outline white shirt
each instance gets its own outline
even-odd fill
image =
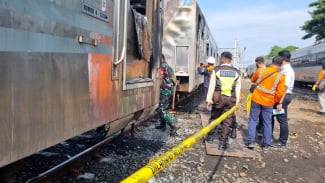
[[[282,72],[285,76],[285,84],[287,88],[286,94],[287,93],[292,94],[294,86],[295,74],[293,68],[292,68],[290,63],[286,64],[281,68],[281,74]]]

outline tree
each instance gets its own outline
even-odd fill
[[[285,47],[283,50],[287,50],[291,52],[292,51],[299,49],[299,47],[290,45],[290,46]]]
[[[265,59],[269,59],[272,58],[277,55],[279,51],[283,50],[283,48],[277,45],[276,45],[272,47],[269,54],[265,56]]]
[[[307,39],[312,37],[315,36],[316,40],[317,41],[325,38],[325,0],[316,0],[318,1],[309,4],[309,7],[315,7],[316,9],[308,13],[310,14],[312,19],[305,22],[303,26],[300,28],[305,31],[306,31],[307,34],[301,38],[303,39]]]
[[[283,48],[277,45],[276,45],[272,47],[269,54],[265,56],[266,61],[267,60],[273,58],[273,57],[278,55],[278,51],[279,52],[283,50],[285,50],[292,51],[297,49],[300,47],[290,45],[290,46],[285,47]]]

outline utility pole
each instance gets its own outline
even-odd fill
[[[236,38],[235,40],[234,51],[234,55],[233,62],[234,62],[233,66],[237,68],[239,68],[239,58],[240,60],[239,56],[240,57],[239,53],[238,42]]]
[[[232,65],[237,68],[239,69],[240,67],[240,61],[241,57],[240,59],[241,56],[240,47],[239,47],[237,39],[235,39],[235,41],[234,48],[219,48],[220,55],[222,51],[220,50],[228,50],[226,51],[232,50],[233,52],[233,62],[232,62],[233,64]],[[246,48],[245,46],[244,49],[244,53],[246,49]]]

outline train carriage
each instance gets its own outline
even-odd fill
[[[218,57],[218,48],[216,43],[205,20],[204,16],[199,6],[195,0],[164,0],[163,11],[164,15],[163,24],[163,45],[162,52],[165,54],[168,64],[174,68],[176,77],[179,82],[177,89],[178,92],[190,93],[198,87],[203,81],[203,77],[196,72],[196,65],[201,62],[205,62],[208,57]]]
[[[291,52],[291,64],[295,72],[295,80],[296,84],[305,84],[309,85],[314,84],[317,79],[319,71],[321,70],[321,64],[325,62],[325,41],[322,41],[317,43],[316,44],[292,51]],[[252,75],[255,72],[256,68],[255,64],[251,64],[253,65],[249,65],[247,69],[248,75]],[[270,64],[271,60],[266,60],[266,65]]]
[[[321,42],[314,45],[299,49],[291,52],[292,55],[291,60],[292,65],[295,71],[295,81],[302,84],[314,84],[317,79],[318,74],[321,69],[321,66],[322,62],[325,62],[325,42]]]
[[[31,1],[9,0],[0,0],[0,119],[2,127],[0,129],[0,168],[38,151],[97,127],[105,124],[109,124],[108,136],[124,128],[129,124],[148,117],[155,109],[159,101],[159,56],[161,52],[161,4],[159,0],[144,1],[140,0],[123,1],[115,0],[35,0]]]

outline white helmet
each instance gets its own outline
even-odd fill
[[[210,57],[205,61],[208,63],[215,65],[215,58],[214,57]]]

